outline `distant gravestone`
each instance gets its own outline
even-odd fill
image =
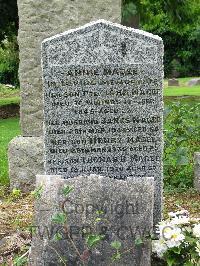
[[[200,152],[195,152],[194,155],[194,188],[198,190],[200,193]]]
[[[168,82],[168,86],[179,86],[179,80],[175,79],[174,77],[173,79],[169,79]]]
[[[162,91],[163,69],[163,46],[162,39],[149,33],[124,27],[120,25],[101,20],[77,29],[68,31],[45,40],[42,44],[42,56],[44,91],[44,113],[45,167],[46,174],[53,175],[61,175],[68,179],[81,175],[97,174],[117,179],[125,179],[132,176],[144,177],[151,176],[155,178],[155,198],[154,223],[158,222],[161,218],[162,180],[162,156],[163,144],[162,121],[163,110]]]
[[[126,181],[120,180],[114,181],[108,177],[96,176],[94,175],[86,177],[81,176],[65,180],[58,176],[45,176],[37,176],[37,185],[43,184],[43,189],[36,205],[36,217],[33,229],[34,233],[32,243],[30,261],[30,266],[57,265],[66,265],[70,266],[79,265],[104,266],[112,265],[151,266],[151,241],[149,237],[151,235],[153,226],[153,215],[154,185],[153,178],[131,178]],[[55,218],[59,213],[59,218],[64,212],[67,216],[67,222],[62,224],[55,223]],[[75,188],[67,197],[62,195],[62,191],[65,185]],[[90,237],[90,244],[96,236],[101,236],[102,240],[97,242],[92,248],[86,238]],[[115,261],[112,261],[116,253],[116,249],[112,246],[117,240],[118,246],[118,251],[121,255],[117,257]],[[56,237],[59,233],[59,239]]]
[[[200,78],[196,78],[194,79],[190,79],[192,80],[188,81],[187,85],[193,87],[191,86],[195,86],[200,85]]]

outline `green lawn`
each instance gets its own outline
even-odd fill
[[[3,106],[13,104],[19,104],[20,102],[20,98],[16,96],[17,97],[5,98],[0,98],[0,106]]]
[[[180,87],[172,86],[174,87],[170,87],[164,88],[164,96],[200,96],[200,86],[188,87]]]
[[[20,102],[20,98],[19,96],[20,92],[19,88],[9,88],[1,84],[0,85],[0,106],[12,104],[12,103],[16,104]]]
[[[166,96],[164,98],[164,102],[165,106],[167,106],[172,104],[176,102],[177,104],[177,102],[181,102],[183,104],[187,104],[191,105],[198,104],[200,103],[200,96],[174,96],[175,97],[169,96],[170,97]]]
[[[168,82],[166,78],[164,81],[164,96],[200,96],[200,85],[191,87],[187,86],[187,82],[190,80],[196,78],[194,77],[187,77],[185,78],[178,78],[180,86],[172,86],[168,87]]]
[[[19,118],[11,118],[7,119],[0,119],[0,184],[5,185],[3,184],[8,184],[9,180],[8,179],[8,163],[7,154],[8,144],[15,136],[20,135]]]

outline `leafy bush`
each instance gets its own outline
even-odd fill
[[[19,57],[18,52],[18,47],[16,37],[13,37],[13,39],[11,41],[5,40],[0,48],[0,83],[7,84],[11,84],[17,86],[19,85],[18,74]]]
[[[200,32],[198,28],[192,27],[186,27],[184,30],[180,31],[170,26],[168,22],[163,19],[163,22],[165,25],[159,27],[159,29],[152,29],[151,32],[158,35],[163,38],[165,50],[164,56],[165,76],[175,76],[179,77],[190,76],[198,76],[200,72],[199,66],[200,62],[199,60],[200,56],[200,51],[198,48],[200,44]]]
[[[184,103],[176,102],[165,108],[164,133],[165,144],[164,151],[164,179],[166,188],[183,188],[192,187],[193,183],[193,158],[194,152],[200,150],[200,144],[199,140],[200,132],[200,127],[199,123],[200,117],[200,104],[198,103],[188,104]]]

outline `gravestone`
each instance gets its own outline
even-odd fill
[[[153,215],[154,185],[153,178],[130,178],[126,181],[122,180],[113,180],[108,177],[96,176],[81,176],[65,180],[58,176],[45,176],[37,176],[37,184],[39,188],[42,183],[43,188],[36,205],[36,219],[33,228],[33,236],[30,259],[30,265],[34,266],[51,265],[67,265],[71,266],[76,265],[83,265],[83,258],[85,258],[84,265],[90,265],[105,266],[110,265],[151,266],[151,242],[149,237],[152,232],[153,224]],[[116,253],[116,249],[111,246],[114,241],[118,241],[121,245],[118,252],[122,255],[112,263],[112,258]],[[93,238],[98,235],[103,238],[92,248],[87,241],[88,237]],[[67,196],[63,196],[62,192],[65,185],[73,187],[73,191]],[[63,217],[67,216],[67,222],[61,224],[55,221],[58,214]],[[59,238],[55,237],[59,234]]]
[[[162,124],[163,106],[162,95],[163,65],[162,61],[163,55],[163,46],[162,39],[149,33],[101,20],[77,29],[68,31],[45,40],[42,44],[42,57],[44,88],[44,128],[45,150],[45,173],[49,175],[61,175],[68,179],[81,175],[97,174],[116,179],[125,179],[132,176],[144,177],[151,176],[155,178],[155,197],[154,222],[157,223],[161,218],[162,192],[162,157],[163,143]]]
[[[194,78],[196,79],[192,79],[187,82],[187,85],[193,87],[191,86],[195,86],[200,85],[200,78]]]
[[[173,79],[169,79],[168,82],[168,86],[179,86],[179,80],[175,79],[174,77]]]
[[[46,1],[45,6],[42,0],[18,0],[19,20],[19,30],[18,39],[20,51],[20,65],[19,67],[20,83],[22,89],[21,94],[21,115],[20,117],[23,136],[42,136],[43,132],[42,128],[43,118],[42,87],[41,58],[40,47],[43,40],[48,37],[69,29],[79,26],[91,21],[101,18],[109,19],[115,22],[120,22],[121,12],[121,0],[95,0],[91,1],[85,0],[80,1],[62,0],[57,1],[57,0]]]
[[[200,152],[195,152],[194,155],[194,188],[198,190],[196,191],[199,191],[200,193]]]
[[[65,0],[55,0],[47,1],[35,0],[17,0],[19,19],[19,28],[18,37],[20,62],[19,67],[19,74],[21,94],[20,111],[20,121],[22,136],[15,139],[10,144],[10,149],[12,152],[8,154],[10,165],[10,170],[11,190],[18,184],[18,188],[24,191],[31,190],[35,184],[35,178],[32,173],[35,171],[35,167],[30,169],[30,172],[25,171],[27,167],[25,163],[21,162],[16,169],[12,168],[16,163],[19,153],[22,153],[22,156],[28,156],[28,161],[37,161],[38,159],[29,153],[34,143],[42,142],[43,130],[43,112],[42,89],[41,54],[41,42],[46,38],[70,29],[101,18],[108,19],[114,22],[121,22],[121,0],[83,0],[79,1]],[[43,156],[43,145],[34,147],[38,149],[37,153]],[[23,184],[23,175],[26,172],[25,187]],[[44,173],[44,166],[40,173]],[[24,149],[25,145],[27,148],[26,152]],[[39,164],[36,168],[41,168]],[[17,142],[17,150],[15,144]],[[20,146],[24,147],[20,150]]]

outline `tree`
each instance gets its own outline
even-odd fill
[[[8,39],[14,35],[17,35],[18,25],[18,17],[17,0],[0,0],[0,43],[7,37]]]
[[[12,84],[16,86],[19,85],[18,76],[18,72],[19,56],[17,40],[18,21],[18,17],[17,0],[0,0],[0,83],[7,83]]]
[[[140,24],[149,21],[149,17],[153,15],[157,15],[161,13],[165,13],[172,22],[177,24],[181,24],[186,22],[191,21],[192,17],[191,16],[191,8],[195,2],[197,7],[198,3],[198,0],[122,0],[122,24],[133,27],[138,28]]]
[[[122,24],[136,28],[140,27],[144,30],[160,36],[164,40],[165,52],[164,56],[165,74],[167,76],[171,76],[175,73],[180,76],[193,75],[200,75],[199,65],[200,67],[200,52],[199,48],[200,44],[200,9],[199,0],[142,0],[138,1],[130,0],[123,0],[122,20]],[[140,20],[136,20],[136,16],[140,18]]]
[[[122,24],[127,26],[135,28],[139,28],[140,21],[140,17],[142,13],[141,7],[141,3],[140,0],[132,1],[134,0],[122,0]]]

